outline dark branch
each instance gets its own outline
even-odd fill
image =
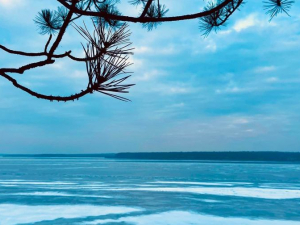
[[[45,60],[29,64],[26,65],[19,68],[6,68],[0,69],[0,72],[4,72],[15,73],[23,74],[26,70],[28,70],[39,67],[42,67],[49,64],[53,64],[55,61],[51,59],[46,59],[48,60]]]
[[[49,38],[45,46],[44,51],[46,54],[47,50],[47,49],[49,45],[52,38],[52,34],[50,34]]]
[[[47,56],[50,54],[46,52],[30,53],[29,53],[21,51],[17,51],[9,49],[1,45],[0,44],[0,49],[1,49],[11,54],[14,54],[23,56],[36,57],[43,56]],[[52,58],[62,58],[68,56],[71,52],[72,51],[68,51],[62,54],[56,54],[52,55]]]
[[[26,56],[44,56],[45,54],[45,52],[34,53],[30,53],[19,51],[17,51],[9,49],[2,45],[0,45],[0,49],[1,49],[9,53],[14,54]]]
[[[49,54],[48,58],[50,59],[54,52],[58,46],[66,30],[68,25],[69,25],[70,21],[72,18],[73,13],[73,9],[74,9],[76,4],[75,1],[74,1],[66,18],[60,30],[56,40],[53,44],[49,52]]]
[[[129,48],[130,44],[129,39],[130,33],[126,30],[127,26],[126,22],[140,23],[145,27],[151,29],[161,22],[168,22],[195,19],[200,18],[200,26],[206,36],[212,30],[217,29],[224,24],[235,11],[239,9],[244,0],[220,0],[212,1],[206,6],[202,12],[191,14],[168,17],[164,17],[168,11],[164,5],[161,5],[159,0],[131,0],[131,4],[143,4],[143,11],[139,17],[124,16],[119,12],[115,6],[118,0],[56,0],[63,6],[53,11],[46,9],[41,11],[34,20],[39,27],[41,34],[50,34],[42,52],[36,52],[36,53],[12,50],[0,44],[0,48],[8,53],[22,56],[35,57],[45,56],[45,60],[35,62],[16,68],[4,68],[0,69],[0,75],[8,80],[16,87],[26,92],[35,97],[52,101],[68,101],[78,99],[85,95],[96,91],[110,96],[123,101],[129,100],[116,94],[119,93],[128,93],[128,89],[134,84],[122,84],[129,76],[125,70],[130,64],[128,61],[128,55],[132,53],[133,48]],[[64,97],[39,94],[21,85],[6,73],[16,73],[23,74],[25,71],[55,63],[55,59],[67,57],[72,60],[80,62],[85,62],[87,71],[88,81],[87,88],[79,93]],[[71,50],[61,54],[55,54],[69,25],[82,16],[92,17],[94,20],[94,31],[92,35],[84,24],[84,27],[74,26],[77,31],[89,42],[83,46],[86,55],[82,58],[71,55]],[[295,0],[264,0],[266,13],[272,18],[283,12],[287,14]],[[56,38],[50,47],[52,37],[57,34]],[[118,75],[124,75],[120,79]]]
[[[142,18],[145,17],[146,14],[151,4],[152,4],[153,0],[148,0],[147,4],[146,4],[142,13],[140,17]]]
[[[151,17],[134,17],[111,14],[110,14],[103,12],[86,11],[76,8],[74,8],[68,4],[63,0],[56,0],[59,2],[67,8],[72,9],[73,9],[75,13],[87,16],[91,16],[102,17],[109,20],[115,20],[127,22],[141,23],[158,22],[166,22],[177,21],[194,19],[210,15],[210,14],[215,12],[221,9],[233,1],[231,0],[225,0],[214,8],[207,11],[200,12],[198,13],[185,15],[170,17],[163,17],[159,18]]]
[[[79,93],[73,95],[67,96],[58,96],[46,95],[35,92],[28,88],[22,85],[21,85],[14,79],[5,73],[0,71],[0,75],[8,80],[16,87],[35,97],[42,99],[53,101],[72,101],[77,100],[82,97],[86,95],[86,94],[93,93],[93,91],[91,88],[87,88],[87,89],[82,91]]]

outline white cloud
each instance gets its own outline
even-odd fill
[[[131,64],[128,68],[128,70],[133,71],[131,70],[136,70],[142,67],[143,65],[143,61],[140,59],[134,58],[136,57],[131,56],[130,58],[129,56],[128,62],[132,64],[132,66]]]
[[[134,49],[134,53],[138,53],[136,54],[141,53],[146,53],[151,52],[151,49],[149,47],[145,46],[140,46],[142,47],[137,47]]]
[[[178,47],[176,48],[172,45],[167,45],[169,46],[159,47],[160,46],[156,47],[152,46],[152,48],[147,46],[145,46],[135,47],[133,52],[136,54],[147,54],[164,55],[171,55],[177,52],[178,52]]]
[[[248,92],[252,90],[248,88],[240,88],[236,86],[233,87],[228,87],[224,89],[218,89],[214,92],[216,92],[216,94],[233,93],[231,94],[238,93]]]
[[[229,30],[222,30],[218,32],[218,35],[226,35],[231,34],[232,30],[228,29]]]
[[[258,73],[269,72],[277,70],[276,69],[276,67],[274,66],[266,66],[262,67],[259,67],[255,69],[255,72]]]
[[[234,26],[233,29],[238,32],[239,32],[250,27],[254,26],[256,23],[257,22],[255,14],[252,14],[247,17],[243,19],[237,21]]]
[[[155,79],[157,77],[164,75],[164,72],[156,70],[152,70],[152,71],[147,72],[140,76],[141,75],[138,75],[134,76],[132,80],[135,82],[138,81],[147,81]]]
[[[249,120],[244,118],[236,118],[233,122],[233,123],[238,124],[248,124],[249,122]]]
[[[217,50],[217,46],[215,42],[212,41],[206,45],[205,49],[211,51],[211,52],[215,52]]]
[[[21,3],[22,5],[22,1],[20,0],[0,0],[0,6],[2,6],[8,8],[14,8],[20,6]]]
[[[252,129],[249,129],[245,130],[245,132],[248,132],[251,133],[255,131]]]
[[[269,77],[271,78],[267,78],[266,81],[268,83],[274,83],[280,80],[276,77]]]
[[[239,20],[234,24],[233,29],[234,30],[237,32],[241,32],[243,30],[247,29],[251,27],[273,27],[277,25],[274,21],[270,22],[265,19],[265,17],[262,17],[255,13],[251,14],[245,18]]]
[[[156,91],[161,93],[164,94],[171,95],[182,94],[186,94],[192,92],[191,88],[187,87],[175,86],[162,86],[160,87],[159,87],[155,89]]]

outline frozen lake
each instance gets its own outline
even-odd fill
[[[0,158],[0,224],[6,225],[19,224],[93,224],[169,225],[186,225],[190,224],[217,225],[263,225],[267,224],[280,225],[300,224],[300,164],[228,163],[207,162],[151,161],[117,160],[109,160],[98,158]]]

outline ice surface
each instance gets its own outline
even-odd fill
[[[273,220],[254,220],[243,218],[230,218],[221,217],[199,214],[191,212],[183,211],[171,211],[155,214],[146,215],[138,216],[132,216],[124,217],[114,220],[115,219],[95,220],[90,222],[86,222],[83,224],[91,225],[111,223],[127,223],[133,225],[194,225],[268,225],[266,224],[275,225],[299,225],[300,222],[295,221]]]
[[[21,223],[34,223],[47,220],[54,220],[60,218],[70,219],[73,218],[84,218],[90,216],[96,216],[112,214],[123,214],[140,211],[142,210],[138,208],[125,207],[121,206],[104,206],[82,205],[37,205],[33,206],[27,205],[3,204],[0,204],[0,218],[1,224],[6,225],[13,225]]]
[[[123,191],[138,191],[161,192],[179,192],[183,193],[202,194],[210,195],[229,196],[246,197],[253,198],[276,199],[291,199],[300,198],[300,190],[282,189],[278,189],[256,188],[232,187],[223,187],[225,188],[219,187],[160,187],[158,188],[149,187],[145,188],[112,188],[106,190]]]

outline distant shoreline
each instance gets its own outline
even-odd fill
[[[85,158],[100,158],[113,159],[136,160],[159,160],[182,161],[207,161],[230,162],[295,162],[300,163],[300,152],[272,152],[264,151],[260,152],[256,151],[250,152],[137,152],[115,153],[91,154],[0,154],[0,157],[22,157],[45,158],[70,158],[74,157]]]

